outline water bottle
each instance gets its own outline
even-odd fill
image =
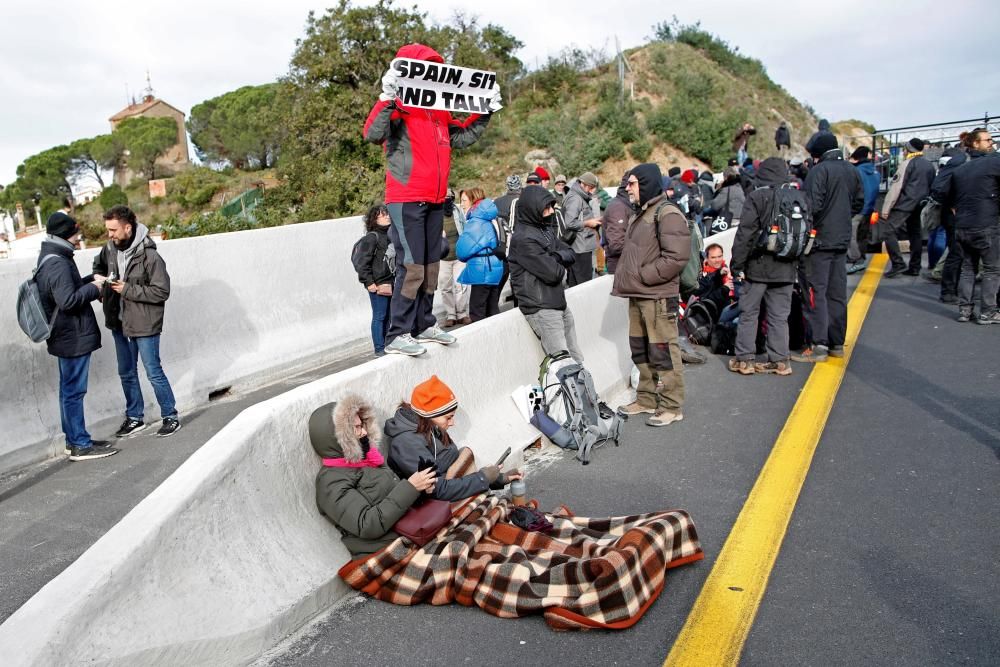
[[[527,504],[526,491],[526,486],[523,480],[514,480],[510,485],[510,490],[512,503],[517,506],[523,506]]]

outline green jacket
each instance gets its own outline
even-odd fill
[[[316,499],[320,512],[335,524],[341,532],[344,544],[354,558],[373,554],[394,541],[399,536],[391,529],[421,494],[408,481],[400,479],[384,462],[381,466],[347,467],[324,466],[316,477]],[[339,402],[325,405],[314,411],[309,422],[310,439],[318,455],[326,459],[342,458],[353,463],[365,459],[364,448],[353,431],[353,416],[358,413],[367,427],[370,445],[377,447],[382,434],[377,417],[369,404],[357,396],[347,396]]]

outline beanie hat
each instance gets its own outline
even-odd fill
[[[522,185],[520,177],[516,174],[513,174],[506,179],[506,184],[507,190],[511,192],[515,192],[521,189]]]
[[[680,175],[681,171],[680,167],[676,166],[672,166],[668,171],[667,175],[671,178],[676,177]]]
[[[714,176],[712,172],[706,170],[701,173],[699,180],[702,181],[714,182]]]
[[[922,152],[926,144],[920,139],[915,137],[909,140],[906,145],[906,149],[911,152]]]
[[[541,179],[538,174],[533,172],[527,176],[526,182],[529,184],[541,184]]]
[[[546,169],[539,165],[536,168],[534,172],[543,180],[549,180],[550,176]]]
[[[422,417],[431,418],[447,414],[456,410],[458,406],[458,401],[451,389],[439,379],[436,375],[432,375],[429,379],[419,384],[413,389],[410,402],[411,406],[416,413]]]
[[[688,170],[683,172],[681,176],[681,181],[689,185],[694,183],[697,177],[697,171],[693,169]]]
[[[870,149],[866,146],[861,146],[854,151],[853,151],[850,157],[854,160],[861,161],[869,159],[870,155]]]
[[[828,151],[838,148],[839,145],[835,135],[831,133],[821,133],[816,136],[810,151],[811,156],[815,158],[819,158]]]
[[[593,173],[588,171],[581,175],[578,179],[581,183],[593,187],[599,187],[599,182],[597,178]]]
[[[49,235],[55,236],[67,240],[75,234],[79,229],[77,222],[63,211],[58,211],[49,216],[46,226],[46,230]]]
[[[567,178],[564,174],[560,174],[556,176],[555,183],[560,183],[560,182],[564,184],[567,182]]]

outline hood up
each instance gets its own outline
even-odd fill
[[[789,182],[789,172],[784,160],[778,157],[771,157],[766,159],[762,162],[758,171],[756,180],[759,186],[779,186]]]
[[[662,176],[659,167],[654,163],[643,163],[635,167],[631,170],[631,174],[636,177],[639,184],[639,207],[643,206],[652,199],[662,194]]]
[[[318,455],[323,459],[343,458],[352,463],[358,462],[365,458],[363,447],[354,432],[353,419],[355,414],[360,415],[368,433],[370,446],[380,449],[382,431],[373,407],[366,400],[357,395],[351,394],[344,397],[339,401],[326,404],[315,410],[309,418],[309,433],[312,446]]]
[[[396,54],[396,57],[440,63],[444,62],[442,56],[431,47],[417,43],[412,43],[400,47]]]
[[[526,224],[538,227],[543,227],[550,223],[543,220],[542,213],[547,206],[554,206],[556,201],[554,196],[543,187],[535,185],[529,185],[522,190],[516,209],[516,224]]]

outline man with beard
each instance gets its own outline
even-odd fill
[[[103,215],[109,239],[94,261],[94,274],[108,275],[109,279],[102,292],[106,325],[112,331],[116,351],[118,371],[126,403],[125,418],[115,436],[121,438],[136,434],[148,427],[144,420],[144,402],[138,378],[137,363],[141,359],[160,408],[162,424],[156,435],[167,438],[181,428],[172,389],[160,363],[160,336],[162,332],[165,304],[170,292],[170,280],[164,261],[157,251],[155,242],[149,237],[147,226],[137,222],[134,212],[126,206],[114,206]]]

